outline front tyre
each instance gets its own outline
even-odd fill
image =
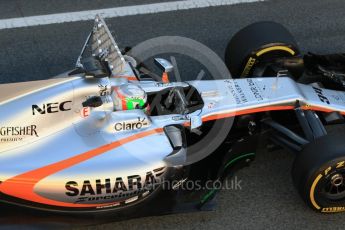
[[[293,57],[299,55],[299,50],[294,38],[291,34],[285,27],[278,23],[269,21],[264,21],[258,22],[249,25],[237,32],[228,43],[225,53],[225,62],[233,77],[235,78],[252,76],[256,67],[264,63],[278,58],[289,57]]]
[[[302,197],[311,208],[319,212],[326,213],[342,212],[345,211],[345,135],[341,135],[327,135],[315,140],[315,141],[306,145],[305,147],[296,158],[292,170],[292,177],[295,185]]]

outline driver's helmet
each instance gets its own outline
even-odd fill
[[[147,96],[145,92],[140,86],[133,84],[126,84],[116,87],[114,87],[113,94],[113,98],[115,109],[116,111],[129,110],[138,109],[142,109],[146,111],[147,107]]]

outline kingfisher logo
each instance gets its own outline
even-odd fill
[[[28,126],[13,126],[7,127],[9,126],[4,127],[0,127],[0,142],[14,142],[23,140],[24,137],[28,136],[32,136],[39,137],[37,130],[37,126],[35,125],[32,125]]]
[[[108,90],[108,85],[104,85],[100,84],[98,86],[99,88],[99,92],[100,96],[106,96],[110,94]]]

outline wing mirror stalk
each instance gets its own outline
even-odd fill
[[[174,67],[168,60],[161,58],[155,58],[154,61],[157,66],[163,71],[162,78],[162,82],[165,83],[169,83],[169,73],[173,71]]]

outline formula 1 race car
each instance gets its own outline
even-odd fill
[[[254,160],[258,136],[265,136],[279,146],[286,147],[297,154],[291,174],[296,187],[307,204],[318,212],[332,212],[345,211],[345,153],[344,135],[339,132],[330,135],[327,126],[344,123],[345,105],[345,57],[341,55],[301,55],[291,34],[281,25],[271,22],[261,22],[250,25],[238,32],[230,41],[226,51],[225,62],[232,75],[240,77],[231,79],[177,82],[169,82],[169,74],[174,67],[168,60],[157,57],[153,60],[163,71],[161,79],[154,79],[150,73],[140,71],[135,58],[120,50],[103,19],[98,17],[78,60],[76,69],[56,78],[48,80],[0,85],[0,198],[2,210],[7,210],[0,218],[3,223],[16,220],[9,218],[20,211],[35,219],[43,213],[54,213],[54,216],[86,221],[101,221],[105,218],[120,219],[193,210],[206,210],[213,207],[213,199],[219,187],[206,185],[221,183],[238,169],[244,167]],[[199,186],[184,190],[184,185],[191,181]],[[210,150],[211,143],[216,143],[216,148]],[[198,148],[190,149],[197,142]]]

